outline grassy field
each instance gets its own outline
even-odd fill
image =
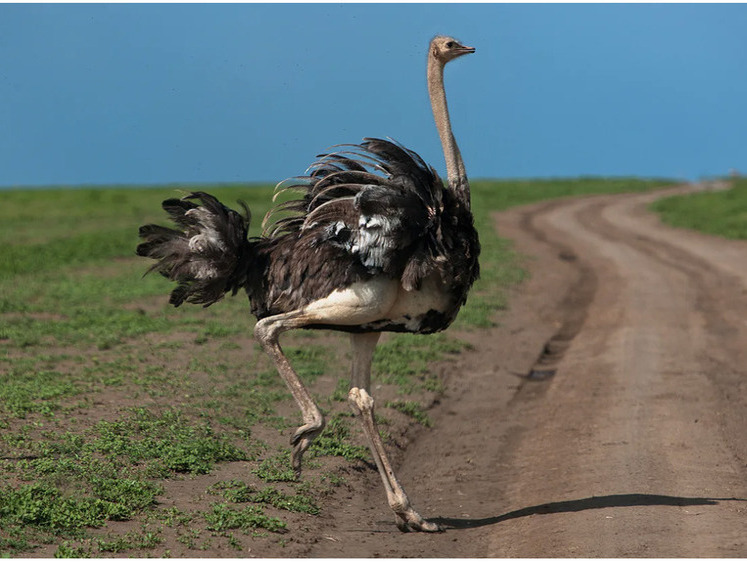
[[[253,322],[244,296],[230,298],[209,308],[167,306],[169,283],[157,276],[142,277],[148,262],[134,256],[139,224],[163,221],[160,201],[175,194],[173,187],[0,191],[0,554],[71,557],[199,555],[217,548],[237,555],[264,541],[286,544],[286,531],[312,525],[328,497],[344,486],[347,468],[370,458],[346,404],[348,359],[345,337],[309,331],[286,335],[283,347],[327,414],[328,426],[307,455],[304,476],[297,481],[289,465],[288,435],[301,422],[296,408],[270,362],[251,340]],[[473,205],[483,247],[482,276],[455,325],[456,331],[490,327],[497,311],[507,306],[506,289],[525,275],[509,244],[495,234],[489,213],[511,206],[561,196],[651,189],[666,182],[590,178],[574,180],[474,182]],[[466,345],[447,333],[427,337],[388,335],[377,350],[374,364],[380,420],[385,439],[396,443],[398,429],[412,422],[430,426],[427,408],[443,384],[428,366],[462,351]],[[252,234],[256,234],[272,196],[269,186],[199,186],[229,203],[241,198],[249,203],[255,218]]]
[[[733,184],[733,188],[725,191],[713,191],[663,199],[652,204],[651,208],[660,214],[664,222],[673,226],[698,230],[705,233],[736,239],[747,239],[747,177],[730,180]]]

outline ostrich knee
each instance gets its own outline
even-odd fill
[[[350,389],[348,396],[348,401],[356,416],[361,416],[367,412],[373,413],[374,401],[373,397],[368,394],[364,389],[355,387]]]
[[[254,329],[254,336],[256,340],[265,351],[269,353],[270,349],[278,345],[279,330],[276,322],[273,322],[273,318],[267,318],[257,322]]]

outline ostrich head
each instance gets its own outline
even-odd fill
[[[443,64],[455,59],[463,55],[475,52],[475,48],[462,45],[459,41],[451,37],[445,36],[438,36],[431,40],[429,54]]]

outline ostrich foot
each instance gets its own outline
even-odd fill
[[[292,467],[297,476],[300,476],[302,459],[305,452],[309,447],[313,441],[322,431],[324,427],[324,421],[322,417],[298,428],[291,438],[290,442],[293,447],[291,458]]]
[[[395,522],[399,530],[403,532],[410,532],[414,531],[419,532],[442,532],[445,530],[441,526],[433,522],[425,520],[416,512],[411,509],[407,512],[402,514],[397,513],[396,516]]]

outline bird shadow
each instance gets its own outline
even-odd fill
[[[496,516],[481,518],[458,518],[440,517],[429,519],[447,529],[468,529],[491,525],[518,518],[541,514],[570,513],[596,509],[643,506],[698,506],[715,505],[723,501],[736,501],[747,502],[747,499],[735,498],[709,498],[685,497],[650,494],[617,494],[613,495],[597,496],[580,499],[547,503],[523,508]]]

